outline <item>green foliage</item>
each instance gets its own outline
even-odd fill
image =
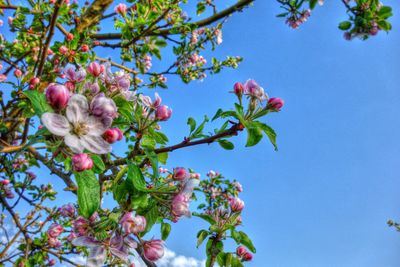
[[[75,172],[74,174],[78,189],[77,190],[78,201],[79,211],[82,216],[88,218],[99,208],[100,204],[100,187],[97,179],[95,175],[92,171],[88,170],[81,172]]]

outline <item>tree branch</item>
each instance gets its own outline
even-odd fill
[[[198,21],[193,23],[198,26],[196,27],[201,27],[209,25],[215,22],[236,12],[242,10],[246,6],[250,4],[256,0],[240,0],[235,4],[226,9],[223,10],[207,18]],[[122,35],[121,33],[106,33],[104,34],[95,34],[91,36],[93,39],[102,40],[112,40],[121,39]],[[146,33],[145,35],[160,35],[160,36],[172,34],[172,28],[167,28],[169,29],[165,29],[157,31],[151,31]],[[176,30],[176,32],[181,32],[183,28]]]

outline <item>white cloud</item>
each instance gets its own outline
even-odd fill
[[[178,255],[173,251],[166,249],[165,252],[164,257],[158,261],[157,262],[157,266],[162,267],[204,267],[205,265],[205,260],[199,260],[192,257],[187,257],[182,255]]]

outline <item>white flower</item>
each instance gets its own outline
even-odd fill
[[[74,153],[82,153],[84,149],[97,154],[104,154],[110,152],[111,148],[110,144],[105,141],[102,136],[106,129],[100,118],[89,115],[89,106],[86,97],[79,94],[75,94],[70,99],[66,111],[66,116],[54,113],[44,113],[41,118],[41,121],[48,130],[55,135],[64,137],[64,141],[67,146],[69,146]]]

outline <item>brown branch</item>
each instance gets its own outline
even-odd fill
[[[96,56],[96,60],[103,62],[107,62],[111,64],[113,66],[117,67],[135,75],[139,73],[138,72],[125,66],[114,62],[108,59],[103,58],[99,57]]]
[[[42,250],[48,252],[50,254],[51,254],[56,257],[61,261],[63,261],[67,262],[72,265],[75,266],[79,267],[82,266],[78,264],[63,256],[59,253],[51,250],[50,249],[42,248]]]
[[[193,23],[199,27],[203,27],[211,24],[238,11],[242,10],[246,6],[250,4],[256,0],[240,0],[235,4],[207,18],[198,21]],[[121,39],[122,35],[121,33],[106,33],[104,34],[95,34],[91,36],[93,38],[97,40],[110,40]],[[161,35],[159,36],[167,35],[171,35],[173,28],[170,28],[157,31],[151,31],[146,33],[145,35]],[[182,26],[181,29],[173,29],[177,32],[180,32],[185,29]]]
[[[238,131],[242,131],[243,129],[243,125],[241,124],[235,124],[230,128],[220,133],[209,137],[194,141],[187,140],[187,139],[178,144],[172,146],[156,149],[153,151],[157,154],[168,152],[171,152],[178,149],[186,147],[198,145],[203,144],[209,144],[214,142],[218,140],[219,139],[230,136],[237,135]],[[126,162],[127,158],[120,158],[122,159],[117,159],[108,163],[108,168],[119,165],[126,164]],[[139,155],[144,155],[143,151],[136,153],[131,153],[128,157],[128,159]]]
[[[18,9],[18,6],[12,5],[0,5],[0,9],[14,9],[14,10]]]
[[[48,49],[52,38],[54,34],[54,30],[56,23],[59,10],[60,6],[61,6],[62,0],[58,0],[55,5],[53,14],[50,22],[49,29],[49,34],[48,34],[44,48],[42,49],[42,53],[38,69],[37,74],[38,77],[40,77],[42,73],[45,62],[45,60],[48,54]]]
[[[84,31],[84,30],[89,28],[91,26],[98,24],[98,23],[102,17],[105,10],[112,4],[113,0],[95,0],[87,9],[83,15],[81,16],[80,21],[76,29],[79,35],[80,34]]]

